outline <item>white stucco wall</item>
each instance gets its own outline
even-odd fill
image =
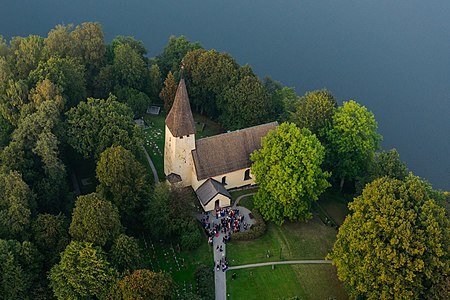
[[[193,163],[191,150],[195,149],[195,135],[183,136],[182,138],[178,137],[174,137],[167,126],[165,126],[165,136],[164,159],[164,171],[166,175],[173,173],[180,175],[182,179],[181,186],[187,186],[191,185]]]
[[[215,209],[215,203],[218,199],[220,207],[226,207],[230,206],[231,203],[229,198],[221,194],[218,194],[205,206],[202,205],[204,210],[206,211],[210,211]]]
[[[254,175],[250,174],[250,179],[244,181],[245,171],[251,168],[246,168],[242,169],[236,171],[220,175],[213,177],[211,177],[222,184],[222,178],[226,175],[226,183],[225,187],[227,190],[247,185],[251,185],[255,184]],[[202,184],[206,181],[206,179],[198,181],[195,171],[195,165],[192,168],[192,173],[191,180],[193,189],[196,190]]]

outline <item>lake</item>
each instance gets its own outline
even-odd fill
[[[383,149],[396,148],[411,171],[432,183],[435,188],[450,190],[450,0],[377,0],[340,0],[280,0],[276,1],[258,0],[173,0],[155,1],[133,0],[123,1],[91,0],[75,1],[53,0],[27,1],[21,0],[9,1],[3,0],[0,4],[0,33],[7,39],[17,35],[39,34],[43,36],[58,23],[77,24],[86,21],[97,21],[102,24],[108,42],[116,35],[130,35],[144,42],[151,57],[160,53],[171,35],[186,35],[190,40],[198,41],[206,48],[229,52],[241,64],[249,63],[260,77],[268,75],[286,85],[295,87],[298,93],[328,87],[340,102],[353,99],[364,105],[374,113],[379,125],[379,132],[384,136]]]

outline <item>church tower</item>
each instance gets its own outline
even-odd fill
[[[165,120],[165,136],[164,159],[164,171],[167,178],[171,183],[177,183],[182,186],[190,186],[193,166],[193,161],[191,151],[195,149],[195,124],[189,102],[188,95],[182,71],[180,80],[172,107]]]

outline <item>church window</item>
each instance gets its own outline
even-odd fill
[[[244,174],[244,180],[250,180],[251,179],[250,174],[250,169],[247,169]]]
[[[181,136],[180,139],[183,139],[183,136]]]
[[[223,176],[222,179],[222,183],[223,185],[227,185],[226,180],[226,176]]]
[[[189,135],[185,136],[188,137],[189,137]]]

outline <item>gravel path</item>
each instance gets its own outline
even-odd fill
[[[155,167],[149,155],[144,146],[142,146],[142,148],[146,156],[148,162],[151,168],[154,178],[154,182],[157,183],[159,182],[159,180],[157,172]]]

